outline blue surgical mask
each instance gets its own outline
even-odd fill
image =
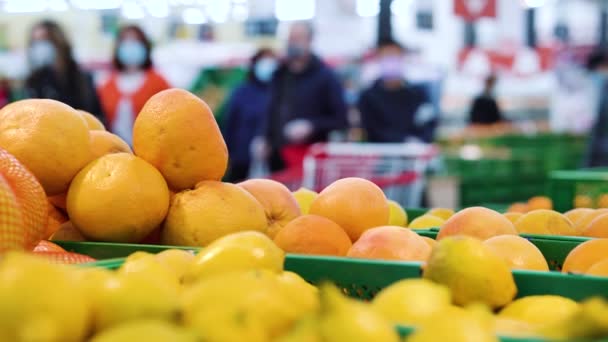
[[[140,41],[134,40],[124,40],[119,44],[117,53],[117,57],[120,62],[124,65],[130,67],[138,67],[142,66],[145,62],[147,53],[146,47]]]
[[[266,83],[270,81],[277,67],[277,62],[273,58],[269,58],[265,57],[267,58],[262,58],[255,63],[254,68],[254,73],[257,79],[262,82]]]
[[[404,78],[403,67],[403,59],[399,56],[387,56],[380,59],[379,63],[381,76],[385,80],[400,80]]]
[[[28,50],[28,57],[30,65],[33,70],[39,69],[50,66],[54,64],[56,59],[56,48],[50,41],[46,40],[37,40],[32,43]]]

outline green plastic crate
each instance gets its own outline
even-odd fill
[[[553,201],[555,209],[562,212],[572,209],[574,206],[574,200],[577,195],[589,196],[596,206],[599,197],[608,193],[608,168],[589,168],[591,169],[573,170],[564,170],[554,171],[550,173],[549,190],[549,194]]]
[[[547,261],[550,269],[558,271],[561,270],[563,263],[570,251],[580,244],[593,238],[579,237],[571,237],[547,235],[521,234],[521,236],[527,239],[535,245],[541,252]],[[428,237],[435,239],[438,233],[439,228],[433,228],[428,230],[416,231],[419,235]]]

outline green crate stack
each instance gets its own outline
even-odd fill
[[[490,157],[485,156],[477,160],[467,160],[450,154],[444,157],[446,171],[448,175],[457,176],[460,180],[460,206],[464,207],[488,203],[507,203],[525,200],[533,196],[547,194],[548,175],[551,171],[566,168],[577,168],[582,159],[586,143],[585,139],[577,136],[550,134],[541,134],[532,136],[516,135],[508,135],[499,137],[482,139],[466,142],[476,144],[485,149],[492,150],[500,150],[508,152],[498,157],[489,153]]]
[[[553,201],[555,209],[561,212],[564,212],[573,208],[576,196],[587,196],[591,201],[594,206],[598,206],[600,197],[604,195],[608,195],[608,168],[589,168],[591,169],[573,170],[566,170],[554,171],[550,173],[549,190],[549,194]]]

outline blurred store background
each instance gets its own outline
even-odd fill
[[[0,0],[0,96],[5,102],[27,96],[22,87],[32,68],[28,55],[30,30],[41,20],[49,19],[59,24],[67,34],[77,63],[92,74],[96,87],[102,87],[111,76],[115,40],[119,29],[126,25],[137,25],[151,40],[151,57],[156,71],[169,85],[188,89],[200,96],[211,106],[222,128],[226,123],[227,102],[234,88],[245,79],[250,58],[261,47],[273,48],[279,57],[284,55],[290,26],[295,22],[310,22],[314,31],[313,48],[317,55],[335,70],[345,90],[345,101],[355,113],[361,91],[371,86],[382,70],[375,51],[379,43],[390,38],[405,50],[401,71],[407,83],[423,85],[437,118],[432,140],[441,142],[444,149],[446,175],[458,175],[457,206],[521,200],[536,194],[547,194],[548,172],[557,169],[583,167],[590,147],[585,138],[597,121],[603,88],[598,84],[598,66],[608,65],[602,52],[608,45],[608,1],[590,0],[102,0]],[[503,123],[478,126],[469,123],[474,100],[481,93],[494,99]],[[365,140],[366,134],[361,131],[360,116],[349,112],[349,129],[330,137],[336,140]],[[481,183],[492,186],[476,193]],[[519,180],[517,190],[511,185],[514,178]],[[596,57],[591,71],[588,64]]]

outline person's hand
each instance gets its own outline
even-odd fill
[[[250,152],[253,159],[258,160],[262,160],[267,159],[270,153],[270,147],[265,138],[261,136],[256,136],[252,141],[250,147]]]
[[[305,141],[309,138],[313,131],[313,127],[310,121],[305,119],[297,119],[291,121],[286,124],[283,132],[285,137],[289,142],[294,143],[301,143]]]

